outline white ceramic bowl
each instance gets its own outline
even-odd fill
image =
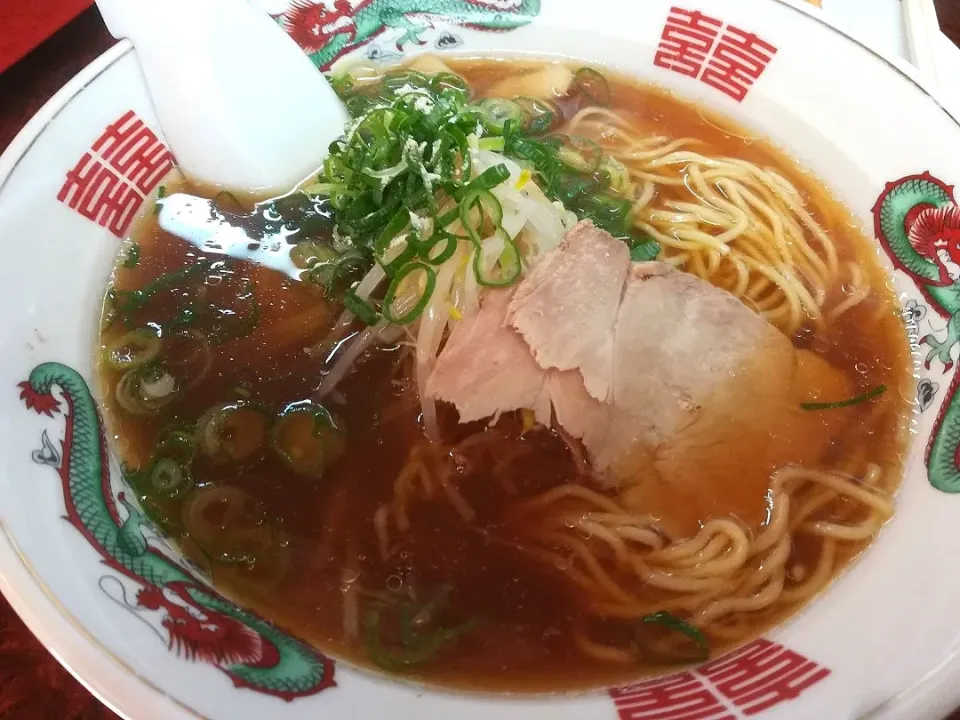
[[[123,498],[118,471],[101,467],[96,399],[89,392],[99,299],[119,243],[134,214],[172,166],[129,44],[118,44],[68,84],[28,125],[0,159],[0,231],[11,252],[0,273],[3,303],[0,414],[3,469],[0,478],[0,587],[31,629],[78,678],[121,715],[138,718],[381,718],[659,720],[742,718],[937,718],[960,703],[960,573],[953,568],[960,549],[959,396],[951,362],[960,338],[953,316],[960,308],[960,251],[954,247],[946,263],[915,253],[905,241],[903,215],[919,204],[955,208],[952,184],[960,180],[960,118],[914,71],[838,31],[807,6],[775,0],[711,0],[699,3],[550,0],[366,0],[332,3],[325,16],[307,2],[290,3],[304,17],[290,24],[324,68],[347,52],[388,62],[422,51],[574,56],[611,66],[710,105],[774,140],[825,181],[879,240],[877,251],[892,271],[920,357],[915,436],[894,519],[870,548],[833,586],[791,621],[738,652],[692,671],[622,689],[570,697],[478,698],[435,692],[362,673],[327,658],[206,592],[183,593],[191,576]],[[186,657],[170,641],[170,623],[241,624],[260,634],[261,662],[227,665],[205,656]],[[142,589],[163,598],[159,604],[142,602]]]

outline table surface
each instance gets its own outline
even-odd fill
[[[40,720],[113,720],[117,717],[101,705],[66,672],[41,646],[0,596],[0,719],[36,718]],[[95,7],[83,13],[20,62],[0,75],[0,152],[7,146],[19,130],[61,86],[115,42],[106,30]],[[960,0],[935,0],[943,32],[960,46]],[[960,720],[959,709],[946,720]]]

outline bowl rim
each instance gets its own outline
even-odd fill
[[[96,698],[123,720],[134,720],[128,711],[138,705],[143,706],[145,695],[149,695],[149,714],[170,719],[204,717],[140,675],[100,644],[58,600],[33,570],[28,560],[0,519],[0,591],[25,625],[62,667]],[[94,59],[57,91],[29,120],[0,155],[0,194],[22,160],[52,121],[89,85],[135,48],[130,41],[123,39]]]
[[[132,720],[133,707],[148,717],[181,718],[206,718],[134,670],[97,641],[56,597],[37,574],[0,518],[0,591],[20,618],[44,647],[76,680],[119,717]],[[135,48],[129,40],[122,39],[88,64],[68,81],[30,118],[0,155],[0,194],[4,190],[14,171],[52,121],[89,85]],[[960,652],[960,646],[914,685],[880,702],[860,716],[864,720],[895,715],[905,717],[938,717],[960,706]],[[860,47],[908,80],[936,104],[960,128],[960,100],[904,59],[877,48],[857,30],[836,24],[823,11],[802,0],[769,0],[801,13]]]

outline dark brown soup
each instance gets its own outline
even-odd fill
[[[250,263],[206,254],[160,229],[152,212],[143,218],[121,255],[105,303],[99,375],[112,442],[146,513],[225,594],[334,656],[460,689],[547,691],[616,684],[711,656],[759,634],[817,593],[872,537],[889,515],[890,498],[900,479],[910,392],[909,351],[894,297],[869,245],[848,213],[812,178],[762,140],[750,139],[727,121],[651,87],[608,75],[609,102],[593,76],[578,74],[577,84],[592,90],[547,103],[559,115],[551,129],[584,158],[601,151],[622,162],[586,168],[614,187],[618,171],[629,177],[630,221],[663,244],[661,258],[736,294],[790,337],[795,347],[824,359],[845,377],[851,391],[848,407],[816,407],[824,448],[802,471],[754,499],[768,502],[768,514],[759,525],[737,517],[697,519],[705,534],[697,547],[637,519],[643,512],[588,476],[578,444],[532,421],[527,412],[506,413],[494,423],[461,424],[453,407],[439,407],[439,444],[424,434],[409,332],[365,352],[351,373],[320,401],[315,394],[326,372],[364,325],[355,321],[340,344],[305,353],[327,337],[342,309],[343,294]],[[742,267],[711,256],[710,238],[674,230],[694,222],[709,229],[720,206],[736,218],[763,203],[787,206],[797,198],[792,222],[824,260],[797,259],[797,276],[780,286],[763,279],[764,248],[744,241]],[[657,165],[655,147],[692,137],[700,157],[735,159],[774,170],[797,189],[795,197],[755,175],[731,173],[739,192],[695,158]],[[453,64],[475,99],[485,97],[505,77],[542,67],[478,59]],[[752,544],[734,573],[714,584],[705,564],[734,558],[738,532]],[[315,229],[301,234],[301,256],[331,243],[332,227],[314,211]],[[836,257],[824,255],[813,225],[825,231]],[[696,190],[700,179],[724,197],[717,201]],[[578,116],[591,100],[604,105],[603,112]],[[762,539],[783,513],[775,542]],[[784,248],[798,245],[788,224]],[[689,583],[677,590],[663,577]],[[683,203],[704,205],[699,216]]]

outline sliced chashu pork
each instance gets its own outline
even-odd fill
[[[451,333],[424,388],[427,395],[445,400],[456,405],[462,424],[521,409],[533,410],[539,422],[549,425],[551,416],[550,400],[544,389],[545,373],[531,355],[529,348],[515,331],[505,326],[504,318],[514,291],[508,289],[493,289],[483,295],[479,310],[468,319],[458,323]]]
[[[549,253],[517,288],[507,312],[507,325],[521,334],[542,369],[578,370],[588,393],[602,402],[608,399],[614,374],[614,332],[624,284],[630,264],[629,250],[626,245],[599,231],[590,223],[580,223],[567,234],[561,251]],[[561,324],[554,321],[557,317],[565,318]]]
[[[426,390],[431,396],[454,403],[465,421],[521,408],[534,409],[540,419],[551,404],[556,422],[583,443],[599,476],[622,489],[621,499],[633,509],[658,517],[670,533],[688,534],[709,517],[735,515],[752,525],[763,515],[771,472],[786,463],[811,463],[823,454],[837,423],[844,422],[845,413],[803,413],[798,404],[809,397],[847,397],[851,387],[844,376],[812,353],[797,350],[777,329],[725,291],[661,263],[630,263],[617,239],[583,222],[515,290],[501,291],[474,316],[460,323],[440,357]]]

